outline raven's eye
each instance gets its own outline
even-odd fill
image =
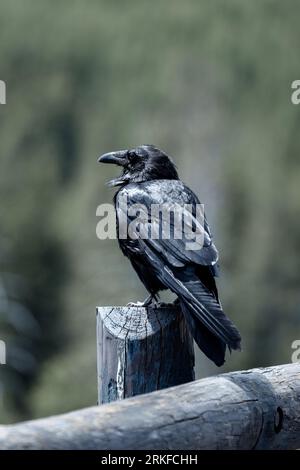
[[[135,153],[131,151],[132,152],[128,152],[128,159],[129,163],[133,163],[137,161],[138,160],[138,156],[135,154],[137,153]]]

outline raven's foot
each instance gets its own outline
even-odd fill
[[[125,306],[130,307],[147,307],[155,303],[156,301],[154,296],[153,295],[149,295],[143,302],[130,302]]]
[[[169,308],[173,306],[174,307],[176,307],[181,304],[178,298],[171,302],[156,302],[154,306],[156,307],[154,308]]]
[[[146,303],[139,301],[135,302],[131,302],[127,303],[126,307],[143,307],[148,306],[144,304]]]

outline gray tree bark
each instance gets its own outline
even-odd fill
[[[158,308],[130,307],[97,307],[97,352],[98,374],[98,403],[101,404],[185,383],[194,380],[194,353],[193,340],[187,328],[185,320],[179,308],[172,305]]]
[[[0,426],[0,449],[142,449],[172,449],[177,450],[200,449],[295,449],[300,448],[300,363],[225,374],[108,404],[78,411],[63,415],[10,426]]]

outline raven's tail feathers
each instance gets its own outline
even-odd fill
[[[235,326],[227,316],[225,315],[219,302],[215,297],[204,285],[199,279],[192,279],[194,280],[183,281],[179,281],[183,291],[181,298],[187,306],[191,314],[201,321],[211,332],[225,343],[227,344],[230,349],[240,349],[241,337],[239,332]]]
[[[206,356],[214,362],[217,366],[221,366],[224,364],[225,360],[226,344],[207,329],[200,320],[196,318],[194,314],[191,312],[191,308],[184,301],[180,301],[181,308],[184,315],[186,319],[187,324],[192,335],[194,339],[198,346]]]
[[[230,350],[241,350],[241,337],[239,332],[229,318],[225,315],[219,302],[213,294],[204,285],[198,278],[193,278],[189,280],[181,280],[176,277],[167,268],[171,277],[168,276],[169,286],[179,297],[182,309],[192,334],[200,349],[212,360],[220,367],[225,361],[226,344]]]
[[[173,291],[178,296],[188,324],[196,342],[202,351],[218,365],[222,365],[224,361],[226,346],[230,349],[240,349],[241,337],[239,332],[229,318],[225,315],[219,302],[212,292],[208,289],[194,273],[190,272],[189,277],[186,271],[176,270],[176,274],[166,265],[162,267],[157,256],[143,240],[143,248],[152,262],[152,266],[156,267],[158,277],[162,283]]]

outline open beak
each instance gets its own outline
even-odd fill
[[[106,163],[115,164],[119,166],[125,166],[127,162],[128,164],[127,155],[127,150],[122,150],[118,151],[106,153],[102,155],[98,158],[98,162],[101,163]]]
[[[101,163],[107,163],[114,164],[120,166],[124,168],[122,175],[119,177],[109,181],[108,184],[110,187],[119,186],[125,184],[129,179],[129,175],[128,175],[125,167],[128,162],[127,154],[127,150],[119,150],[121,151],[110,152],[102,155],[98,158],[98,162]]]

